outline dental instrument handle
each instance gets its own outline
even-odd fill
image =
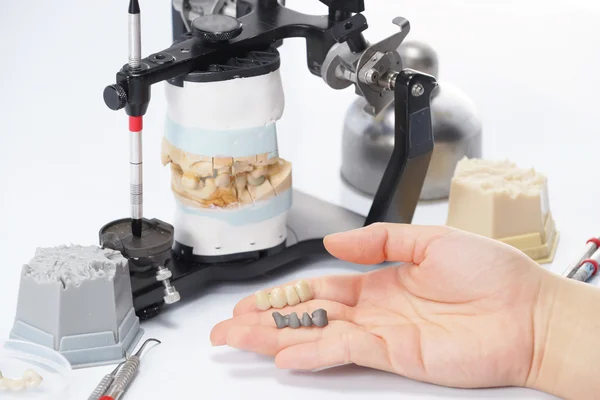
[[[133,380],[139,368],[142,354],[148,343],[152,342],[161,343],[158,339],[148,339],[140,348],[137,353],[128,358],[123,364],[116,375],[114,380],[105,395],[99,400],[118,400],[122,397],[126,390]]]
[[[586,282],[593,277],[597,273],[598,269],[598,264],[592,260],[586,260],[581,266],[574,274],[571,279],[583,282]]]
[[[587,281],[597,274],[599,268],[600,260],[600,249],[597,249],[589,259],[584,260],[582,264],[572,276],[571,279],[576,280],[583,282],[587,282]]]
[[[117,373],[124,363],[120,363],[110,374],[105,375],[88,398],[88,400],[100,400],[109,388],[113,381]]]
[[[110,386],[113,381],[114,377],[109,374],[105,375],[98,385],[94,390],[90,396],[89,395],[88,400],[100,400],[104,394]]]
[[[600,238],[590,238],[586,243],[586,247],[583,253],[579,259],[575,263],[571,264],[562,275],[570,279],[574,276],[580,267],[584,262],[586,260],[591,257],[594,253],[600,246]]]
[[[121,398],[127,388],[133,380],[139,368],[140,364],[140,358],[134,355],[129,358],[124,364],[120,371],[115,378],[113,382],[105,396],[105,397],[109,397],[113,400],[117,400]],[[100,400],[109,400],[104,398]]]

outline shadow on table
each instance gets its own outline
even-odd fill
[[[237,368],[231,368],[229,373],[232,379],[253,381],[268,379],[277,381],[280,385],[300,389],[339,392],[363,392],[371,394],[397,394],[412,395],[418,397],[434,397],[454,399],[552,399],[556,398],[536,391],[513,388],[502,388],[482,390],[455,389],[414,381],[394,374],[353,365],[348,365],[329,369],[317,372],[291,371],[280,370],[274,367],[272,358],[249,353],[233,351],[228,351],[211,356],[211,361],[217,364],[243,365]]]

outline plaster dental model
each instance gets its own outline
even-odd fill
[[[294,312],[285,316],[278,312],[273,312],[273,317],[277,328],[282,329],[286,327],[289,327],[293,329],[297,329],[301,327],[309,327],[313,326],[320,327],[324,327],[328,325],[327,312],[323,309],[319,309],[314,311],[311,316],[305,312],[301,318]]]
[[[131,352],[143,333],[133,307],[132,293],[127,260],[119,252],[94,246],[62,246],[53,248],[38,248],[34,257],[22,270],[15,321],[10,338],[32,342],[58,351],[70,362],[73,368],[119,363]]]
[[[540,264],[549,263],[553,260],[559,237],[549,206],[547,177],[532,169],[523,169],[508,161],[493,161],[463,158],[458,164],[451,185],[447,225],[502,241],[522,251]]]
[[[174,222],[176,244],[182,248],[184,257],[208,258],[218,256],[243,257],[245,253],[275,248],[285,244],[287,237],[287,215],[292,203],[292,181],[291,164],[278,156],[276,121],[281,118],[284,106],[284,95],[278,66],[271,71],[256,71],[257,75],[241,79],[212,81],[208,78],[198,80],[199,73],[184,77],[185,86],[167,85],[168,114],[162,150],[163,165],[171,164],[172,176],[171,185],[177,204]]]
[[[302,280],[291,286],[287,286],[284,288],[275,288],[269,293],[262,291],[255,292],[256,305],[259,310],[266,311],[273,307],[279,309],[283,308],[286,306],[293,306],[303,302],[310,301],[313,297],[313,293],[307,281]]]
[[[28,370],[24,372],[22,379],[12,379],[4,377],[0,371],[0,391],[4,391],[8,390],[15,391],[21,391],[27,388],[36,388],[40,386],[43,380],[43,378],[36,372],[32,370]]]

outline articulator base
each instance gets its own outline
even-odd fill
[[[134,307],[140,319],[145,320],[158,315],[163,305],[172,303],[194,296],[210,283],[247,280],[259,277],[299,261],[329,256],[323,245],[323,239],[326,235],[363,227],[366,218],[340,207],[330,204],[298,191],[294,191],[294,201],[288,217],[288,236],[286,242],[275,248],[229,257],[214,257],[200,260],[189,256],[191,250],[175,243],[173,227],[161,221],[155,220],[144,220],[142,237],[138,238],[131,236],[130,219],[117,220],[105,225],[100,232],[100,245],[120,251],[129,261]]]

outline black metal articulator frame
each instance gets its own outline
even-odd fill
[[[411,223],[427,171],[434,146],[431,121],[430,96],[436,85],[434,78],[414,71],[404,70],[397,73],[393,84],[395,115],[395,148],[366,218],[298,191],[294,191],[294,202],[288,218],[288,237],[286,242],[276,248],[231,256],[204,258],[191,256],[192,249],[174,243],[173,226],[161,221],[144,219],[142,237],[132,237],[128,218],[112,222],[103,227],[100,232],[100,245],[121,251],[129,260],[135,309],[141,319],[146,319],[157,315],[164,303],[165,289],[164,283],[157,280],[156,268],[166,267],[170,272],[170,283],[175,286],[183,299],[194,295],[210,282],[239,281],[255,278],[305,259],[327,256],[322,239],[330,234],[353,229],[379,222],[400,223]],[[256,0],[243,3],[249,12],[239,18],[242,28],[240,34],[230,40],[216,43],[190,33],[186,34],[171,47],[143,59],[141,72],[132,72],[126,65],[117,73],[116,84],[108,86],[104,92],[105,103],[113,110],[124,109],[129,116],[140,116],[146,113],[150,99],[150,86],[161,81],[175,82],[182,76],[198,71],[210,71],[213,66],[227,64],[227,60],[252,52],[273,49],[273,45],[286,38],[303,37],[307,43],[307,63],[310,73],[320,77],[325,58],[336,43],[344,42],[358,51],[367,45],[362,33],[367,27],[365,18],[360,14],[365,9],[362,1],[320,0],[331,8],[326,17],[305,15],[280,5],[277,0]],[[421,89],[415,94],[415,85]]]

